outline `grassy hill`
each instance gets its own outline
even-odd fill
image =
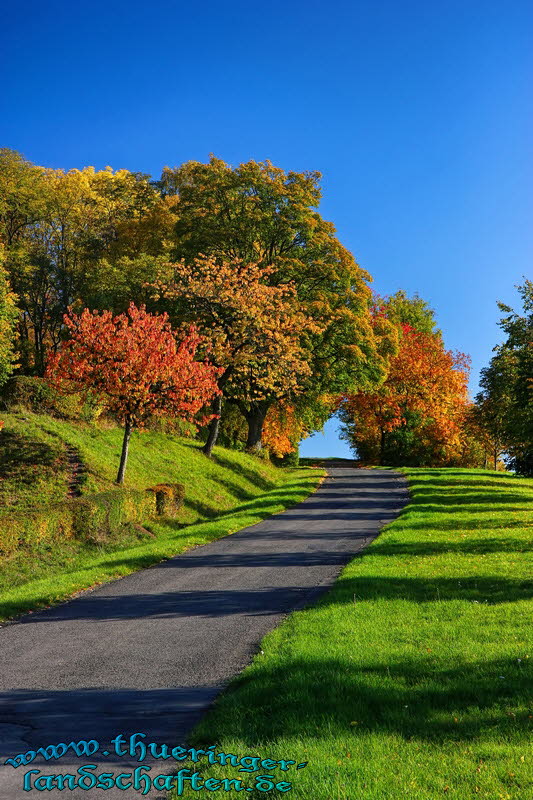
[[[205,747],[216,742],[218,751],[309,763],[299,771],[264,770],[250,775],[228,768],[201,769],[203,777],[239,778],[252,787],[255,775],[273,773],[275,781],[292,782],[291,797],[318,800],[396,800],[411,798],[462,800],[531,800],[533,788],[533,755],[531,750],[533,663],[533,561],[532,557],[533,481],[498,472],[478,470],[406,468],[412,501],[392,524],[388,525],[366,551],[347,566],[333,588],[314,607],[295,613],[262,641],[261,652],[221,697],[191,738],[195,746]]]
[[[195,440],[149,431],[132,435],[125,487],[143,489],[162,483],[182,483],[185,488],[184,504],[176,519],[151,521],[124,532],[113,540],[98,544],[70,539],[59,543],[41,542],[0,560],[0,620],[29,609],[48,605],[77,591],[120,576],[247,526],[302,500],[314,489],[322,473],[308,468],[277,469],[269,462],[232,450],[215,448],[213,460],[209,460],[200,452],[200,444]],[[80,461],[83,469],[79,490],[83,495],[113,488],[122,442],[122,429],[105,422],[99,425],[76,423],[26,411],[2,415],[6,425],[0,435],[0,515],[16,511],[26,512],[65,500],[68,496]]]

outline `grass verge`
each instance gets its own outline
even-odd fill
[[[263,770],[250,776],[227,767],[200,771],[204,777],[241,778],[249,787],[255,774],[274,774],[274,780],[293,782],[289,796],[303,800],[420,800],[484,798],[488,800],[532,800],[533,760],[530,738],[532,726],[532,557],[533,481],[490,470],[403,469],[408,477],[412,501],[365,552],[345,569],[333,589],[311,608],[293,614],[262,641],[261,652],[223,694],[190,739],[196,747],[214,744],[225,753],[308,762],[300,771]],[[286,794],[273,789],[267,796],[279,798]],[[245,795],[254,799],[265,795],[256,790]],[[233,790],[223,796],[244,796]]]

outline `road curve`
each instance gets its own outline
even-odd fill
[[[363,470],[344,465],[328,467],[328,476],[316,492],[298,505],[248,528],[86,593],[54,608],[24,616],[0,630],[0,797],[14,799],[42,796],[38,790],[23,791],[23,774],[37,768],[45,775],[72,772],[85,763],[98,764],[98,772],[122,772],[139,763],[101,754],[116,734],[147,733],[146,741],[182,746],[186,735],[225,684],[249,662],[263,636],[279,624],[285,614],[308,604],[331,585],[345,564],[397,515],[409,498],[404,477],[388,470]],[[93,738],[101,744],[100,752],[92,757],[67,755],[47,763],[40,754],[29,766],[3,766],[6,758],[47,745]],[[91,800],[121,800],[142,796],[139,792],[116,790],[60,791],[55,789],[43,795],[54,799],[87,797]],[[176,761],[153,762],[152,775],[169,773]],[[148,798],[166,798],[165,791],[153,791]]]

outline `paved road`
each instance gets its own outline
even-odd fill
[[[249,528],[89,592],[55,608],[23,616],[18,622],[0,628],[0,764],[8,757],[51,744],[91,738],[101,743],[101,751],[92,757],[65,757],[47,762],[39,755],[29,766],[0,766],[0,797],[9,800],[39,796],[96,800],[121,800],[142,796],[134,791],[91,789],[87,791],[23,791],[23,774],[39,768],[43,775],[73,772],[85,763],[98,764],[98,772],[124,772],[139,762],[101,754],[116,734],[147,733],[146,741],[179,745],[225,684],[249,662],[263,636],[280,623],[285,613],[308,604],[333,583],[343,566],[377,535],[381,527],[395,517],[408,498],[403,476],[387,471],[357,469],[343,466],[329,468],[329,475],[317,492],[302,503]],[[169,772],[176,761],[153,762],[152,776]],[[165,792],[153,791],[148,798],[167,797]]]

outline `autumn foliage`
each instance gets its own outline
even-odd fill
[[[65,316],[64,322],[70,335],[58,353],[48,359],[47,378],[59,391],[89,391],[104,398],[109,412],[124,425],[125,431],[123,451],[117,482],[123,483],[130,433],[133,428],[142,428],[153,415],[177,416],[191,418],[208,403],[218,391],[216,381],[219,372],[216,367],[194,359],[202,339],[193,327],[177,342],[165,315],[148,314],[144,306],[137,308],[132,302],[127,313],[115,316],[109,311],[98,313],[85,309],[80,315],[72,314]]]
[[[209,359],[224,368],[228,383],[234,387],[234,394],[246,400],[261,399],[297,387],[300,376],[309,375],[310,369],[301,345],[302,333],[319,329],[301,309],[292,283],[275,286],[268,285],[267,281],[274,269],[238,260],[220,263],[213,258],[196,258],[192,264],[181,262],[173,265],[174,274],[172,283],[158,286],[165,299],[186,301],[187,308],[204,336],[209,340],[210,348]]]
[[[466,410],[466,357],[445,350],[432,310],[423,299],[400,290],[388,298],[371,294],[369,275],[337,238],[334,225],[320,216],[320,173],[286,171],[267,161],[230,165],[212,155],[206,164],[193,161],[163,171],[160,180],[129,170],[56,170],[33,165],[16,151],[0,150],[0,248],[5,248],[5,291],[0,273],[0,383],[16,362],[22,374],[42,376],[50,353],[47,377],[62,388],[89,391],[106,398],[107,407],[126,428],[119,480],[123,478],[129,433],[155,414],[190,417],[209,402],[209,427],[202,434],[205,455],[210,455],[218,437],[258,453],[264,443],[273,454],[286,455],[306,433],[319,429],[341,400],[345,435],[363,459],[391,463],[454,463],[471,454],[506,450],[520,471],[533,469],[531,441],[531,285],[524,286],[526,318],[512,315],[501,322],[509,336],[482,381],[483,394],[475,412]],[[144,303],[161,316],[147,314]]]
[[[301,439],[309,433],[303,421],[299,418],[293,405],[281,403],[271,407],[268,412],[265,421],[263,432],[263,443],[271,453],[280,458],[295,451]]]
[[[174,273],[172,282],[154,287],[165,301],[185,305],[182,315],[189,314],[209,344],[209,360],[220,369],[219,386],[228,400],[237,404],[246,418],[252,420],[260,416],[259,443],[265,414],[273,403],[298,391],[302,381],[311,375],[308,353],[304,345],[306,337],[321,330],[319,326],[302,308],[292,281],[278,286],[268,284],[274,268],[240,261],[218,262],[213,256],[194,259],[190,265],[183,261],[173,264]],[[253,448],[254,443],[249,436],[249,446]]]
[[[441,464],[449,462],[460,448],[463,422],[467,399],[468,360],[465,355],[446,350],[439,332],[421,332],[404,323],[401,327],[400,351],[391,360],[387,378],[380,388],[373,392],[361,392],[346,397],[343,404],[343,414],[347,429],[347,435],[363,459],[380,463],[422,463]]]

